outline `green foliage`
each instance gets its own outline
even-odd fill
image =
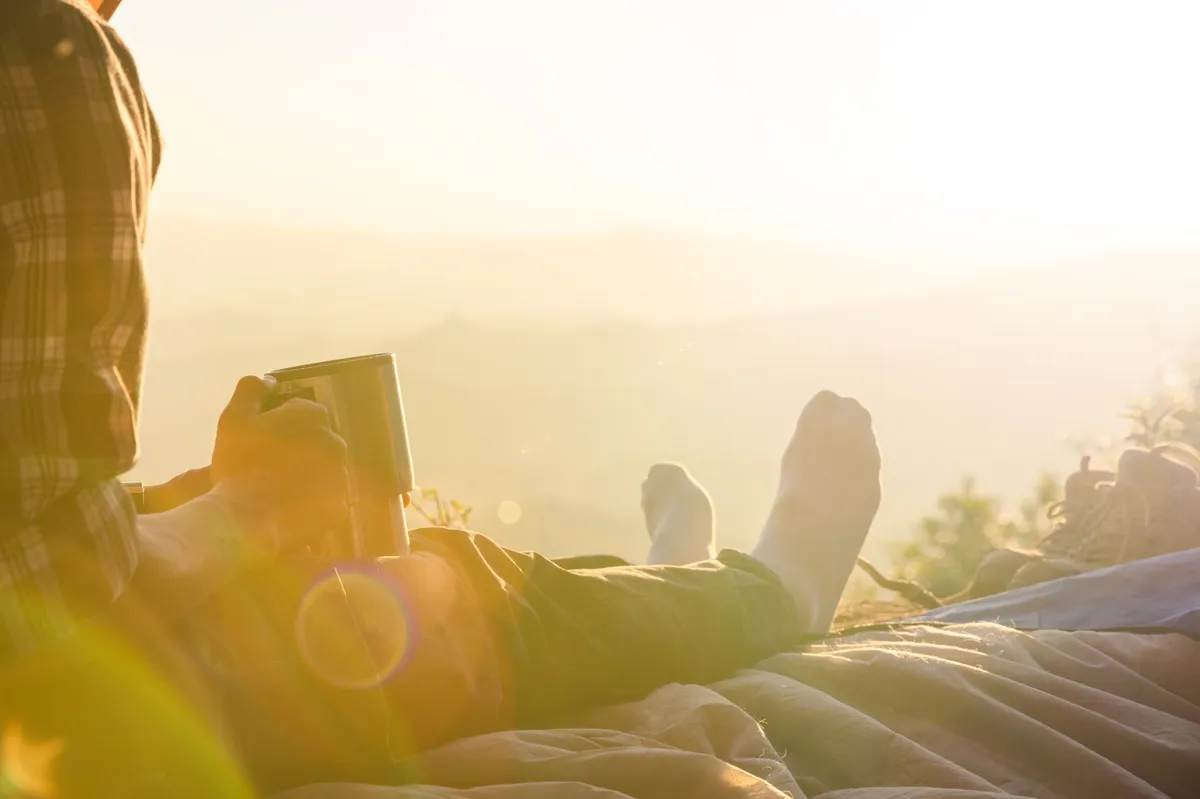
[[[1151,394],[1129,405],[1121,418],[1129,422],[1130,428],[1125,440],[1133,446],[1149,448],[1165,444],[1176,445],[1176,449],[1191,450],[1193,457],[1200,446],[1200,361],[1194,361],[1186,368],[1166,376]]]
[[[1059,482],[1044,473],[1013,515],[1003,514],[996,498],[978,493],[972,479],[965,479],[959,489],[940,496],[937,512],[920,520],[911,541],[896,548],[894,557],[902,577],[924,586],[940,597],[952,596],[967,586],[983,558],[996,547],[1033,548],[1052,528],[1045,511],[1061,497]],[[1186,367],[1164,377],[1148,396],[1129,405],[1121,416],[1129,425],[1126,444],[1147,449],[1165,445],[1200,469],[1200,370],[1200,358]]]
[[[1021,502],[1015,514],[1004,515],[999,501],[994,497],[978,493],[973,479],[965,478],[958,490],[945,493],[938,499],[938,512],[920,520],[915,529],[913,540],[896,548],[895,557],[903,578],[918,583],[940,597],[957,593],[968,585],[981,561],[990,552],[999,547],[1026,548],[1035,545],[1050,529],[1046,509],[1060,498],[1059,482],[1053,476],[1042,474],[1029,496]]]
[[[473,509],[464,505],[456,500],[445,500],[436,489],[417,489],[411,497],[409,509],[422,518],[432,526],[466,530],[470,522],[470,517]]]

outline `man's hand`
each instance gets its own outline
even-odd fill
[[[157,620],[179,620],[205,602],[241,570],[267,565],[280,551],[299,548],[344,520],[347,510],[346,444],[331,428],[327,412],[320,404],[294,399],[273,410],[262,412],[263,403],[274,389],[274,381],[249,376],[240,381],[219,422],[211,468],[212,490],[170,509],[137,517],[140,562],[125,603],[134,608],[152,606]]]
[[[263,404],[275,387],[274,379],[250,376],[240,380],[230,401],[220,417],[212,461],[213,484],[233,483],[269,508],[278,537],[277,548],[287,550],[302,546],[343,521],[347,512],[346,443],[332,430],[327,409],[318,403],[294,398],[277,408],[263,412]],[[271,542],[255,542],[269,546]]]

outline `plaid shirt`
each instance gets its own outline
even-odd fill
[[[148,304],[141,260],[149,194],[161,153],[158,131],[128,51],[114,32],[83,0],[0,0],[0,479],[0,657],[25,652],[70,634],[83,618],[103,613],[125,589],[138,562],[135,507],[117,478],[134,464]]]

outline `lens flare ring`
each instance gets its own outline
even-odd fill
[[[295,629],[300,651],[308,667],[318,678],[335,687],[350,690],[361,690],[377,687],[385,683],[403,668],[414,646],[417,629],[406,592],[386,572],[371,564],[339,565],[318,578],[301,599],[295,619]]]

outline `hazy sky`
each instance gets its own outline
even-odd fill
[[[892,248],[936,249],[1038,258],[1078,249],[1200,246],[1200,46],[1200,4],[1189,2],[1016,2],[612,0],[126,0],[114,20],[134,51],[168,139],[155,211],[255,219],[285,224],[365,227],[389,233],[558,233],[634,224]]]

